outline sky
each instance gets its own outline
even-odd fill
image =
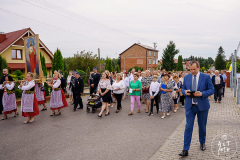
[[[78,52],[83,50],[92,52],[96,55],[100,47],[101,57],[107,57],[116,58],[126,49],[135,43],[139,43],[153,47],[153,43],[157,42],[157,47],[159,59],[162,57],[163,50],[171,40],[176,44],[176,48],[180,50],[179,54],[175,58],[181,55],[185,58],[190,57],[191,55],[205,58],[210,57],[215,59],[219,47],[223,46],[227,60],[234,51],[238,47],[240,39],[240,23],[239,19],[240,11],[240,0],[141,0],[0,0],[0,31],[5,33],[30,27],[40,38],[49,49],[54,53],[58,47],[61,50],[63,57],[71,57]]]

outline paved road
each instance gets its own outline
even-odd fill
[[[132,116],[128,116],[130,109],[130,103],[129,99],[125,99],[122,104],[123,108],[121,112],[115,114],[116,105],[112,108],[109,116],[100,118],[97,117],[97,113],[86,113],[84,104],[84,110],[72,111],[73,106],[72,105],[62,110],[62,116],[49,117],[51,111],[49,110],[42,112],[36,117],[34,123],[23,124],[24,118],[21,116],[14,118],[11,114],[8,119],[0,122],[0,133],[1,137],[0,144],[0,159],[3,160],[26,160],[30,159],[39,160],[62,160],[60,159],[68,160],[85,159],[83,160],[101,159],[107,159],[116,160],[120,159],[137,160],[147,160],[153,155],[176,128],[184,118],[184,109],[180,107],[179,111],[177,113],[173,113],[165,119],[160,119],[161,115],[154,114],[153,116],[149,117],[144,111],[145,105],[142,105],[141,113]],[[86,103],[87,96],[84,96],[84,102]],[[46,105],[49,109],[49,104]],[[135,111],[138,109],[135,106]]]

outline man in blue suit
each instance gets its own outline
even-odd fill
[[[210,95],[214,94],[214,87],[211,80],[210,76],[199,71],[200,67],[199,63],[196,61],[191,61],[190,64],[190,69],[191,73],[185,76],[184,79],[184,83],[182,89],[182,94],[186,97],[185,106],[186,123],[184,137],[184,144],[183,151],[178,155],[183,156],[188,156],[188,150],[189,150],[192,137],[192,134],[194,123],[196,113],[198,118],[199,134],[200,148],[203,152],[205,150],[206,128],[208,113],[210,106],[210,104],[208,98]],[[188,93],[192,91],[195,91],[195,93]]]

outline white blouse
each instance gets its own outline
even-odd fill
[[[121,80],[117,83],[118,82],[114,82],[112,86],[113,90],[113,93],[120,94],[124,92],[125,84],[123,80]],[[115,90],[119,88],[120,88],[119,90]]]
[[[130,81],[129,82],[129,77],[125,77],[124,80],[125,86],[129,87]]]
[[[61,84],[61,80],[59,79],[55,80],[53,80],[53,88],[52,86],[53,89],[58,88]]]
[[[67,79],[67,83],[70,83],[71,81],[71,77],[73,76],[68,76]]]
[[[159,84],[156,80],[156,82],[151,82],[150,89],[149,90],[150,96],[151,96],[155,96],[159,93],[160,83]],[[155,92],[155,94],[153,95],[152,94],[152,92]]]
[[[104,89],[106,89],[111,90],[112,88],[111,84],[109,79],[103,80],[102,78],[99,82],[98,86],[99,90]]]
[[[35,86],[35,83],[32,79],[31,81],[27,81],[26,83],[27,85],[20,87],[20,86],[19,84],[18,88],[24,90],[29,90]]]

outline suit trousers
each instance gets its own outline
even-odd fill
[[[214,85],[214,97],[215,101],[218,101],[216,100],[221,101],[221,89],[222,89],[220,84],[218,85]]]
[[[155,99],[151,99],[151,107],[150,112],[153,113],[153,108],[154,100],[156,104],[157,114],[159,110],[159,94],[158,94],[153,98]],[[151,93],[154,95],[155,93],[156,92]]]
[[[74,109],[76,109],[79,103],[81,109],[82,107],[83,109],[83,104],[82,100],[81,95],[80,93],[75,93],[74,96],[75,97],[74,102]]]
[[[114,93],[115,96],[117,101],[117,110],[121,110],[119,109],[123,106],[121,104],[123,93],[118,94]]]
[[[191,105],[193,106],[189,109],[186,109],[185,111],[186,119],[186,123],[184,135],[184,145],[183,150],[189,150],[191,142],[193,129],[195,118],[196,114],[198,119],[199,135],[199,141],[202,145],[203,144],[205,143],[206,135],[206,129],[208,113],[209,110],[203,111],[199,111],[198,106],[196,105]]]

